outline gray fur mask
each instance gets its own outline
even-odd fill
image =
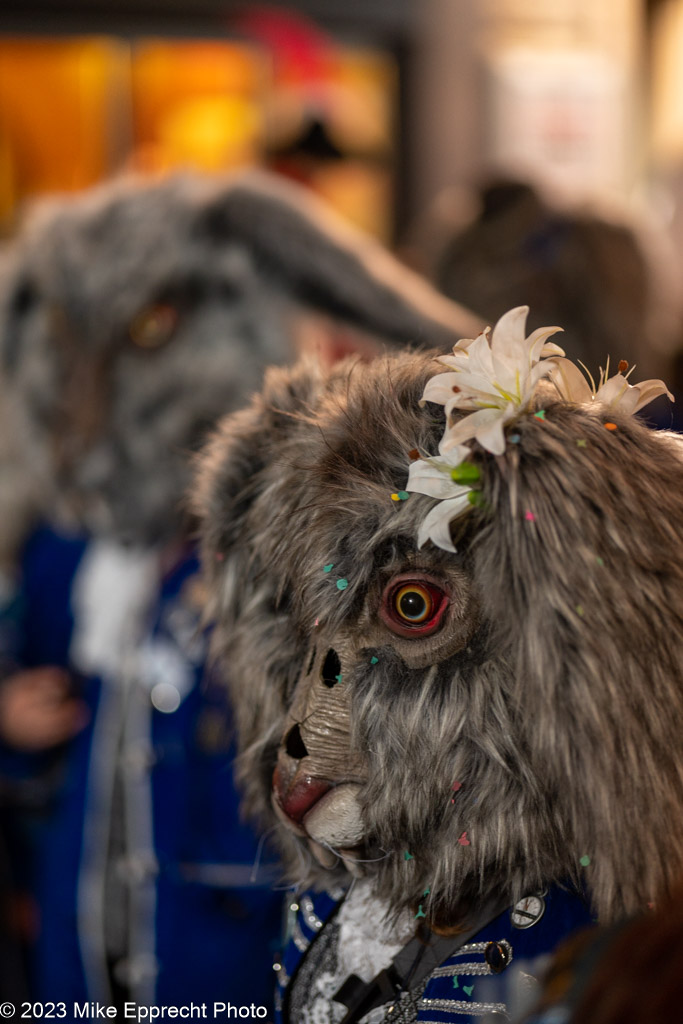
[[[299,345],[298,320],[302,309],[317,310],[366,334],[402,342],[447,344],[469,316],[443,300],[368,240],[336,230],[308,195],[261,174],[242,179],[215,180],[186,177],[151,183],[119,181],[73,199],[51,202],[39,209],[7,251],[0,279],[0,349],[4,380],[5,435],[13,435],[15,474],[42,491],[41,512],[125,541],[151,543],[177,532],[182,521],[181,505],[188,474],[188,457],[221,413],[239,406],[260,385],[264,366],[292,361]]]
[[[417,905],[428,888],[427,918],[440,929],[458,927],[487,896],[515,898],[557,880],[586,880],[599,913],[607,919],[660,898],[683,869],[683,472],[678,442],[612,412],[616,430],[605,430],[603,412],[547,399],[544,420],[527,414],[513,423],[518,437],[499,458],[477,451],[484,503],[457,520],[457,555],[416,543],[417,528],[434,501],[416,493],[398,503],[390,497],[406,485],[411,450],[436,453],[444,422],[441,407],[418,405],[425,383],[438,367],[428,355],[409,354],[364,366],[347,364],[323,378],[305,366],[269,373],[263,394],[247,410],[225,421],[203,457],[195,491],[217,651],[227,669],[237,714],[241,752],[239,766],[248,808],[264,825],[277,825],[292,880],[320,885],[349,872],[373,875],[378,893],[395,909]]]

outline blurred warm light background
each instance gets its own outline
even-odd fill
[[[126,168],[156,174],[184,168],[213,172],[268,165],[303,180],[361,227],[387,240],[391,234],[392,188],[391,161],[397,91],[396,67],[390,54],[373,47],[325,44],[325,59],[320,58],[317,32],[292,14],[276,17],[276,29],[294,26],[307,48],[280,45],[277,33],[261,40],[256,32],[239,30],[237,38],[206,39],[89,37],[63,38],[0,36],[0,216],[8,224],[20,203],[40,193],[78,190]]]
[[[7,231],[21,202],[43,192],[80,189],[128,167],[155,174],[186,166],[212,172],[265,164],[308,183],[356,224],[390,241],[446,187],[475,182],[488,171],[512,172],[577,195],[645,203],[672,226],[680,219],[683,155],[683,0],[416,0],[368,0],[366,4],[328,0],[287,4],[155,2],[140,0],[136,22],[130,3],[27,2],[22,5],[21,33],[0,12],[0,224]],[[99,12],[98,32],[91,35],[89,12]],[[66,36],[60,17],[62,10],[74,32]],[[45,24],[61,28],[46,35]]]

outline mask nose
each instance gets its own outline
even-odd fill
[[[350,692],[343,682],[345,648],[316,639],[317,643],[312,645],[298,681],[282,736],[272,780],[273,802],[280,817],[302,834],[305,827],[304,819],[327,793],[361,774],[350,752]]]
[[[309,755],[300,731],[299,726],[297,723],[288,733],[284,744],[285,750],[288,756],[296,760],[300,760]]]

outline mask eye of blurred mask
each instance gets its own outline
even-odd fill
[[[146,350],[152,350],[160,348],[168,342],[172,336],[178,323],[179,315],[177,309],[169,304],[156,304],[145,308],[134,317],[129,326],[129,335],[131,340],[136,347]]]

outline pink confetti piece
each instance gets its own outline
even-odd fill
[[[467,837],[467,831],[464,831],[460,837],[459,836],[458,842],[460,845],[465,846],[471,845],[470,841]]]
[[[458,781],[455,781],[452,786],[452,790],[456,792],[462,787],[462,783]]]
[[[531,511],[527,509],[525,512],[525,518],[527,521],[534,522],[536,518],[534,513]]]

